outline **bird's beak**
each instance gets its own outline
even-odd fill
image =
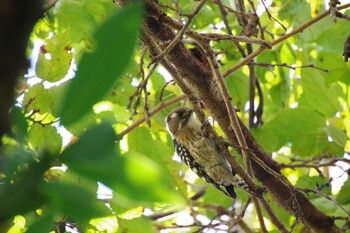
[[[186,119],[189,119],[194,112],[194,110],[189,108],[186,112]]]

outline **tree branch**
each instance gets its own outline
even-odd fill
[[[231,127],[230,115],[227,110],[224,100],[221,95],[217,84],[210,70],[204,68],[200,61],[193,57],[186,47],[180,42],[166,55],[167,59],[171,62],[185,80],[188,86],[205,104],[210,113],[217,121],[229,140],[234,144],[238,144],[237,136]],[[294,194],[290,192],[290,188],[273,175],[266,171],[262,166],[255,162],[252,164],[255,175],[266,187],[274,199],[281,207],[286,209],[297,216],[302,216],[305,223],[313,232],[325,233],[334,232],[339,232],[339,230],[334,224],[334,220],[316,209],[303,194],[297,191],[295,193],[295,197],[301,209],[290,208],[290,201]],[[175,35],[172,30],[167,24],[171,23],[176,26],[173,20],[166,16],[162,10],[152,1],[147,1],[147,16],[145,22],[145,27],[160,44],[174,39]],[[238,119],[239,125],[241,129],[248,146],[261,161],[271,169],[280,174],[279,168],[278,164],[274,161],[262,150],[243,123]],[[307,24],[298,28],[298,30],[284,36],[279,39],[274,41],[272,45],[275,45],[292,36],[324,17],[323,14]],[[254,57],[262,52],[265,48],[259,48],[242,61],[236,67],[236,69],[250,61]],[[203,38],[187,29],[186,33],[196,36],[199,40]]]

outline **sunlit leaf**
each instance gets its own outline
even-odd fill
[[[57,154],[60,152],[62,145],[62,136],[58,133],[56,128],[53,126],[49,125],[33,124],[30,128],[29,133],[28,131],[29,141],[32,148],[39,152],[47,151],[53,154]]]
[[[28,112],[32,110],[42,113],[42,114],[50,111],[53,102],[52,97],[47,89],[45,89],[44,85],[41,83],[32,87],[25,95],[22,104],[23,109]]]
[[[155,228],[150,220],[144,217],[140,217],[135,219],[129,220],[118,218],[118,225],[119,225],[117,233],[129,232],[145,232],[154,233],[158,232]]]
[[[124,71],[128,64],[134,48],[141,18],[141,4],[134,4],[123,9],[104,23],[95,34],[96,42],[96,49],[91,53],[86,53],[82,58],[78,66],[78,70],[76,76],[68,90],[66,97],[63,104],[61,121],[64,125],[73,123],[87,113],[96,102],[106,95],[116,81]]]
[[[42,46],[39,52],[39,56],[36,65],[36,75],[40,78],[47,81],[51,82],[55,82],[61,80],[67,73],[70,67],[71,62],[72,58],[71,46],[67,43],[67,38],[68,30],[67,32],[55,35],[46,41],[46,44]]]

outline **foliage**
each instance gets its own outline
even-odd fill
[[[80,232],[157,232],[163,228],[176,233],[180,228],[187,232],[226,226],[225,217],[238,211],[249,197],[238,190],[239,200],[233,205],[230,199],[199,179],[185,167],[173,159],[172,141],[165,128],[164,118],[171,108],[161,108],[152,118],[146,113],[182,94],[178,86],[166,84],[170,76],[159,66],[153,74],[149,66],[153,60],[138,38],[144,6],[135,3],[120,8],[110,0],[82,1],[59,0],[40,20],[32,33],[29,49],[33,63],[29,72],[34,74],[36,83],[28,76],[21,77],[19,81],[28,84],[25,89],[18,90],[17,102],[10,111],[12,134],[2,137],[4,160],[0,172],[0,198],[2,205],[0,209],[0,228],[7,228],[11,232],[63,232],[64,228]],[[255,102],[264,101],[263,126],[250,130],[264,150],[283,166],[282,173],[299,188],[315,189],[331,196],[347,210],[349,203],[349,182],[346,175],[349,164],[350,135],[349,82],[350,63],[343,63],[342,48],[348,32],[349,21],[338,19],[335,24],[330,17],[326,17],[305,30],[265,51],[255,58],[255,70],[264,96],[256,95]],[[271,19],[260,1],[255,1],[266,40],[271,41],[307,22],[327,7],[317,1],[275,1],[267,8],[276,20]],[[249,69],[244,67],[225,77],[235,104],[240,110],[239,117],[248,125],[249,81]],[[190,25],[191,30],[227,34],[218,4],[209,0]],[[236,64],[242,57],[232,41],[220,41],[210,43],[215,50],[223,72]],[[170,16],[176,18],[181,10],[184,22],[199,1],[178,0],[175,8],[171,5],[174,1],[162,0],[163,10]],[[328,199],[314,193],[308,197],[315,203],[321,203],[322,212],[332,216],[346,217],[345,213]],[[222,1],[228,12],[226,16],[234,36],[242,31],[234,13],[230,11],[232,1]],[[273,205],[276,214],[287,227],[291,226],[295,218]],[[326,188],[339,183],[340,177],[330,174],[335,165],[343,166],[341,177],[345,182],[340,190]],[[251,228],[258,227],[255,212],[248,210],[244,218]],[[114,193],[106,197],[97,194],[103,183]],[[205,194],[197,199],[191,198],[204,190]],[[144,122],[149,118],[148,124],[138,125],[138,121]],[[140,85],[151,75],[146,86]],[[301,224],[294,229],[301,233]],[[336,221],[339,226],[345,221]],[[175,222],[179,229],[173,229]],[[241,43],[245,50],[247,44]],[[271,232],[276,229],[270,225]]]

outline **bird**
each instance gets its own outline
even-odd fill
[[[222,192],[232,199],[237,199],[237,195],[234,188],[237,187],[249,193],[253,192],[249,187],[241,178],[237,177],[231,166],[223,153],[215,143],[214,140],[204,133],[202,129],[202,124],[197,120],[193,109],[185,107],[180,107],[171,111],[166,118],[166,127],[171,136],[175,150],[181,161],[187,165],[191,170],[208,183],[213,185]]]

